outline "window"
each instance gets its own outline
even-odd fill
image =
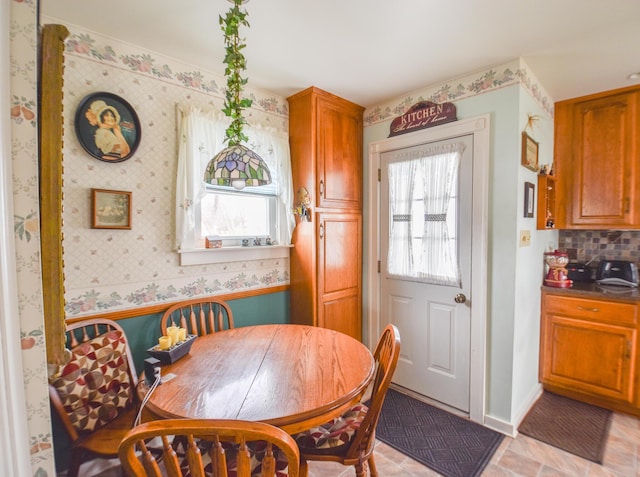
[[[268,237],[282,245],[289,245],[295,222],[292,211],[293,199],[288,135],[271,129],[246,127],[244,132],[250,139],[246,145],[264,159],[271,171],[272,185],[257,187],[248,187],[240,191],[227,187],[205,184],[203,180],[204,171],[211,158],[224,147],[225,130],[228,120],[210,112],[204,112],[195,107],[179,108],[179,143],[176,194],[176,248],[182,252],[203,249],[205,237],[213,236],[223,240],[223,247],[242,245],[242,239],[254,240],[259,237],[264,245]]]
[[[224,245],[237,246],[241,245],[242,239],[252,240],[259,237],[264,244],[267,238],[275,239],[278,235],[277,198],[276,194],[264,194],[245,190],[239,191],[213,186],[207,186],[205,195],[202,199],[200,205],[200,230],[199,235],[203,237],[208,236],[214,236],[218,239],[222,239]]]
[[[444,285],[459,286],[458,244],[457,236],[458,168],[464,145],[454,144],[435,147],[429,151],[417,150],[404,155],[400,154],[388,166],[390,223],[389,228],[389,244],[387,262],[387,271],[389,275],[411,280]]]

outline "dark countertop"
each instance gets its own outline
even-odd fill
[[[640,291],[638,287],[631,287],[608,285],[600,285],[594,282],[582,282],[574,281],[571,287],[567,288],[561,288],[546,286],[542,285],[542,290],[551,293],[559,295],[574,296],[588,298],[602,299],[616,301],[621,301],[635,303],[640,303]]]

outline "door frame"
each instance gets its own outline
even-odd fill
[[[366,314],[369,343],[376,343],[380,332],[380,274],[377,267],[380,257],[380,195],[379,170],[381,166],[380,157],[382,153],[434,141],[442,140],[463,135],[473,135],[473,193],[472,218],[471,295],[470,395],[469,419],[483,425],[485,416],[487,308],[488,286],[488,232],[490,145],[490,114],[457,121],[438,126],[369,143],[368,206],[365,236],[367,243],[366,261],[368,268],[365,278],[365,285],[369,301]]]

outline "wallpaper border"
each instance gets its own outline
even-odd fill
[[[452,102],[486,93],[495,90],[518,84],[525,88],[538,104],[553,118],[554,103],[521,57],[514,60],[498,66],[485,68],[477,72],[411,93],[365,110],[364,117],[364,123],[365,127],[390,120],[405,113],[413,105],[422,101],[430,101],[436,103]]]
[[[81,58],[85,58],[117,68],[166,82],[171,84],[206,93],[224,99],[224,85],[226,81],[224,76],[201,69],[196,66],[184,63],[179,60],[108,37],[73,24],[65,23],[50,17],[43,16],[40,24],[51,23],[60,23],[68,27],[71,33],[66,42],[66,54]],[[253,100],[252,109],[276,115],[288,119],[288,105],[286,100],[276,95],[260,91],[247,86],[247,97]]]

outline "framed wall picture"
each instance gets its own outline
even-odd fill
[[[538,143],[533,139],[524,131],[522,134],[522,153],[521,164],[531,170],[537,172],[538,170]]]
[[[91,227],[95,229],[131,229],[131,202],[132,192],[100,189],[91,189],[91,199],[92,209],[91,220]]]
[[[524,218],[534,218],[535,190],[535,185],[529,182],[525,182],[524,193]]]
[[[139,144],[141,136],[140,122],[135,111],[127,101],[114,94],[103,92],[97,92],[86,96],[80,103],[76,111],[75,120],[76,135],[82,147],[94,158],[107,162],[122,162],[132,157]]]

